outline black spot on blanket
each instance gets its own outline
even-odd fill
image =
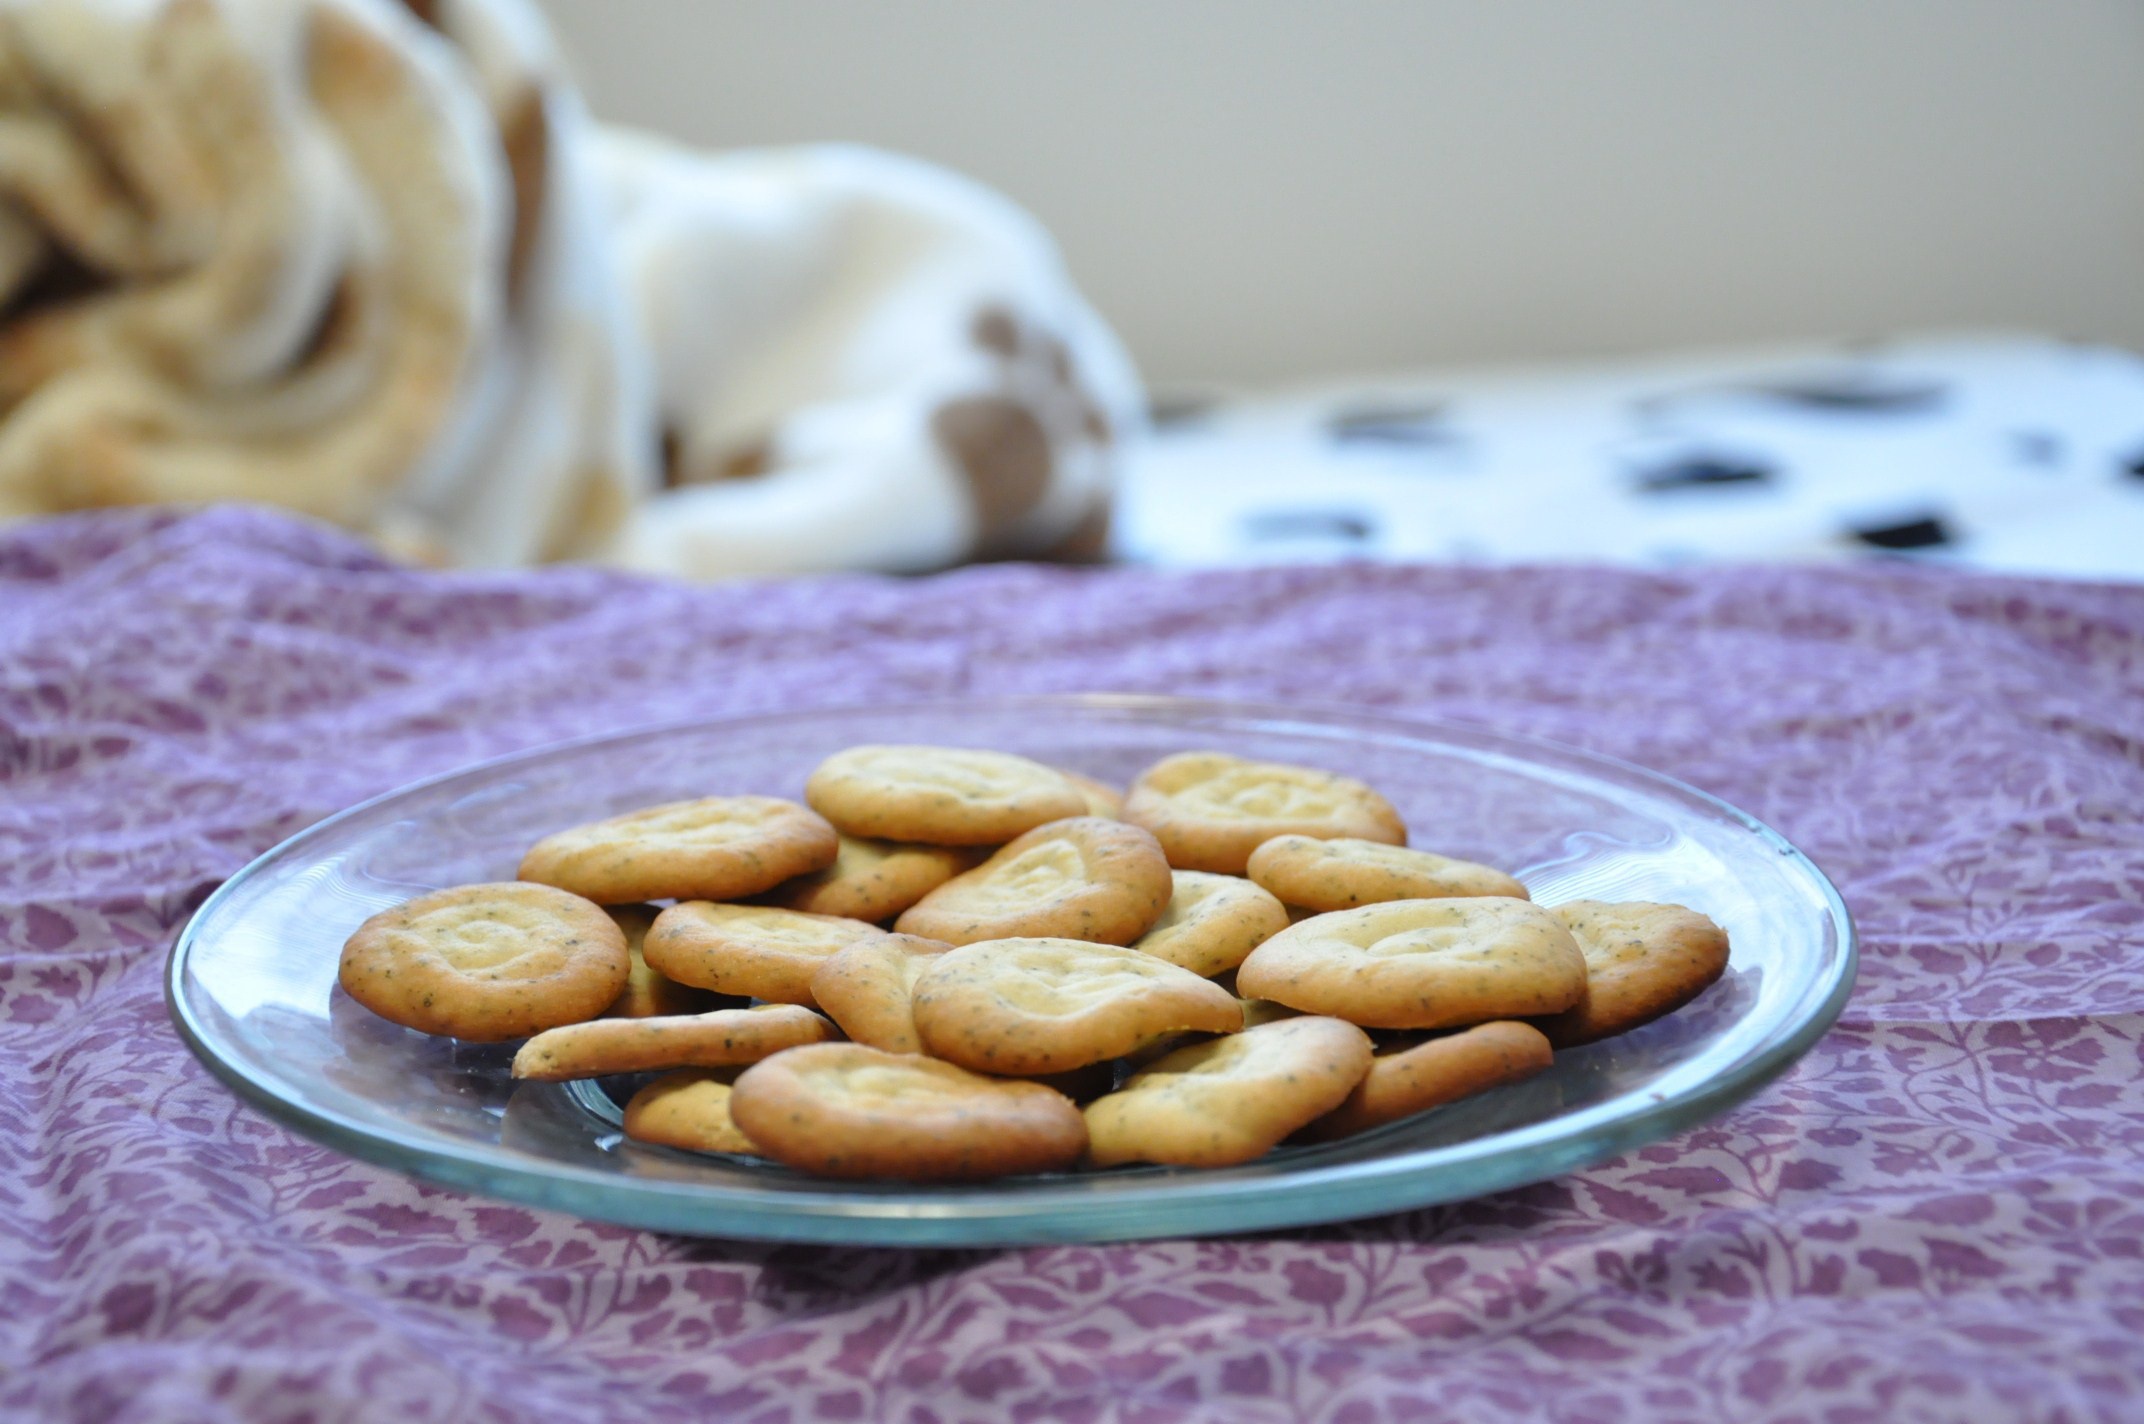
[[[1889,550],[1907,550],[1940,547],[1957,542],[1954,533],[1940,516],[1932,514],[1895,522],[1855,527],[1851,532],[1853,538],[1872,547]]]

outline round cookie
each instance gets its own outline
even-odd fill
[[[1706,916],[1677,905],[1637,902],[1577,901],[1554,907],[1552,913],[1568,928],[1578,945],[1587,967],[1586,993],[1576,1006],[1539,1024],[1557,1048],[1578,1046],[1633,1029],[1684,1006],[1720,978],[1728,964],[1729,944],[1725,932]]]
[[[948,880],[977,864],[984,853],[972,848],[909,844],[861,838],[841,833],[836,860],[829,867],[791,880],[758,898],[758,902],[800,911],[878,922],[893,918]]]
[[[822,961],[850,945],[883,937],[886,932],[861,921],[769,907],[688,901],[664,910],[649,933],[642,952],[651,966],[674,980],[725,993],[789,1004],[814,1005],[809,983]]]
[[[519,1079],[558,1081],[660,1069],[731,1066],[755,1062],[782,1050],[833,1038],[833,1025],[812,1010],[788,1004],[773,1004],[686,1016],[639,1018],[608,1018],[561,1026],[535,1035],[520,1047],[512,1063],[512,1075]]]
[[[1513,1020],[1483,1024],[1396,1052],[1378,1054],[1365,1077],[1338,1107],[1309,1125],[1301,1135],[1307,1141],[1326,1141],[1348,1136],[1532,1076],[1550,1067],[1553,1056],[1549,1040],[1535,1027]]]
[[[1125,800],[1124,793],[1101,781],[1076,772],[1060,771],[1063,776],[1074,785],[1086,800],[1087,808],[1085,814],[1110,819],[1121,819]]]
[[[1173,891],[1170,868],[1151,834],[1127,823],[1095,817],[1075,817],[1043,825],[1020,836],[973,869],[946,882],[899,916],[897,930],[958,945],[986,940],[1037,937],[1079,939],[1123,946],[1140,936],[1160,917]]]
[[[1342,1103],[1372,1066],[1372,1045],[1360,1027],[1329,1017],[1295,1017],[1173,1051],[1132,1075],[1123,1088],[1086,1106],[1090,1161],[1097,1167],[1142,1162],[1215,1168],[1252,1160]]]
[[[1142,773],[1129,790],[1124,818],[1153,832],[1173,867],[1241,876],[1254,849],[1276,836],[1296,834],[1325,838],[1350,837],[1404,846],[1406,827],[1390,803],[1361,781],[1312,768],[1246,760],[1218,752],[1190,752],[1167,757]]]
[[[1287,835],[1269,839],[1252,852],[1247,865],[1248,876],[1287,905],[1322,913],[1395,900],[1484,896],[1530,898],[1524,884],[1492,867],[1371,840]]]
[[[629,1100],[624,1111],[623,1132],[632,1140],[696,1151],[757,1155],[758,1149],[734,1122],[728,1108],[736,1069],[713,1070],[689,1070],[667,1074],[646,1084]]]
[[[829,756],[809,777],[805,794],[811,806],[839,829],[860,837],[951,846],[997,846],[1047,822],[1086,814],[1088,798],[1059,771],[1023,757],[995,751],[910,745],[865,745]]]
[[[1084,1120],[1069,1099],[1044,1085],[987,1078],[930,1058],[888,1053],[860,1044],[825,1044],[791,1050],[755,1064],[737,1078],[729,1102],[732,1118],[763,1154],[799,1170],[835,1177],[933,1181],[978,1180],[1013,1174],[1059,1170],[1076,1162],[1087,1144]]]
[[[953,947],[942,942],[899,933],[853,944],[818,964],[809,986],[816,1002],[852,1040],[893,1053],[921,1053],[924,1049],[914,1021],[912,1001],[915,983],[930,962]]]
[[[699,1014],[727,1007],[742,1007],[704,989],[685,985],[662,975],[646,963],[643,951],[645,937],[659,913],[658,907],[640,904],[608,907],[607,911],[625,936],[630,959],[629,975],[624,989],[606,1011],[607,1018],[645,1018]]]
[[[1172,870],[1173,892],[1164,913],[1132,947],[1208,978],[1235,969],[1257,945],[1289,925],[1288,910],[1269,892],[1243,878],[1196,871]]]
[[[833,828],[812,811],[784,799],[756,796],[732,796],[663,804],[561,831],[540,840],[524,857],[517,878],[562,888],[607,905],[659,899],[733,899],[766,891],[786,880],[833,864],[839,846]]]
[[[1586,991],[1586,961],[1560,919],[1529,901],[1498,896],[1396,901],[1317,916],[1294,925],[1255,948],[1237,972],[1237,989],[1245,997],[1272,1000],[1311,1014],[1328,1014],[1365,1027],[1433,1029],[1559,1012],[1577,1003]]]
[[[1183,969],[1132,949],[1063,938],[1019,938],[974,943],[937,957],[923,971],[914,989],[913,1012],[917,1029],[930,1054],[978,1071],[1023,1076],[1056,1073],[1121,1056],[1157,1035],[1181,1029],[1228,1033],[1242,1027],[1239,1003],[1228,991]]]
[[[386,1019],[424,1032],[474,1041],[500,1041],[595,1017],[616,1000],[628,977],[630,958],[622,930],[597,904],[549,886],[511,882],[464,886],[432,892],[369,917],[344,944],[337,972],[342,987],[353,999]]]

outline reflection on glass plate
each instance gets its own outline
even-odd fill
[[[1011,699],[775,715],[622,734],[522,754],[408,787],[319,823],[245,868],[204,905],[175,947],[167,980],[173,1016],[197,1054],[241,1095],[296,1130],[361,1157],[441,1182],[588,1216],[690,1234],[827,1242],[935,1245],[1122,1239],[1278,1228],[1426,1206],[1551,1177],[1693,1125],[1744,1098],[1794,1061],[1836,1018],[1852,982],[1856,952],[1846,909],[1822,874],[1776,833],[1713,798],[1637,768],[1563,747],[1448,725],[1271,706],[1098,696]],[[1563,1053],[1543,1076],[1335,1144],[1283,1149],[1252,1164],[1216,1171],[1134,1168],[950,1187],[828,1183],[759,1161],[639,1146],[618,1133],[616,1085],[515,1084],[509,1045],[464,1045],[397,1028],[349,1001],[335,985],[341,942],[370,913],[433,887],[511,877],[525,846],[551,830],[659,801],[733,792],[798,796],[808,771],[829,752],[865,741],[937,743],[1012,750],[1121,785],[1158,757],[1197,747],[1324,767],[1369,781],[1401,810],[1417,845],[1513,870],[1543,904],[1582,898],[1669,900],[1701,910],[1729,930],[1733,955],[1725,978],[1684,1011],[1619,1039]]]

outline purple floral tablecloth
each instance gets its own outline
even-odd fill
[[[2139,1420],[2144,1399],[2144,589],[2009,581],[1902,569],[1712,570],[1671,575],[1572,569],[1324,568],[1197,574],[992,567],[912,582],[860,578],[694,589],[583,571],[451,577],[395,570],[335,534],[263,513],[103,514],[0,532],[0,1415],[36,1419],[1128,1421],[1776,1421]],[[1460,1205],[1281,1236],[1012,1251],[837,1250],[671,1239],[429,1188],[301,1141],[242,1106],[189,1055],[166,1020],[159,975],[177,928],[217,883],[274,841],[360,798],[454,764],[566,736],[689,716],[989,692],[1090,688],[1308,699],[1431,714],[1566,740],[1681,776],[1778,825],[1839,882],[1864,934],[1863,976],[1839,1026],[1786,1078],[1712,1125],[1563,1179]]]

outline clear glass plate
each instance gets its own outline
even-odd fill
[[[1847,910],[1826,877],[1780,835],[1717,799],[1640,768],[1561,746],[1451,725],[1301,708],[1120,696],[1061,696],[788,713],[603,736],[503,758],[398,790],[323,821],[259,858],[210,898],[175,945],[167,979],[172,1015],[196,1053],[246,1100],[301,1133],[365,1159],[450,1185],[616,1222],[697,1235],[823,1242],[945,1246],[1216,1234],[1338,1221],[1465,1198],[1552,1177],[1692,1126],[1745,1099],[1805,1051],[1839,1014],[1854,979],[1855,942]],[[513,1045],[466,1045],[398,1028],[350,1001],[335,984],[341,942],[370,913],[437,886],[511,878],[524,848],[544,832],[654,802],[728,792],[798,796],[807,773],[825,754],[861,742],[939,743],[1011,750],[1121,785],[1159,756],[1196,747],[1330,768],[1371,782],[1401,809],[1417,845],[1512,870],[1544,904],[1582,898],[1676,901],[1704,911],[1730,932],[1731,966],[1721,981],[1681,1012],[1620,1038],[1560,1054],[1547,1074],[1335,1144],[1287,1148],[1223,1171],[1134,1168],[956,1186],[828,1183],[752,1158],[695,1154],[625,1141],[606,1085],[515,1083],[508,1071]]]

